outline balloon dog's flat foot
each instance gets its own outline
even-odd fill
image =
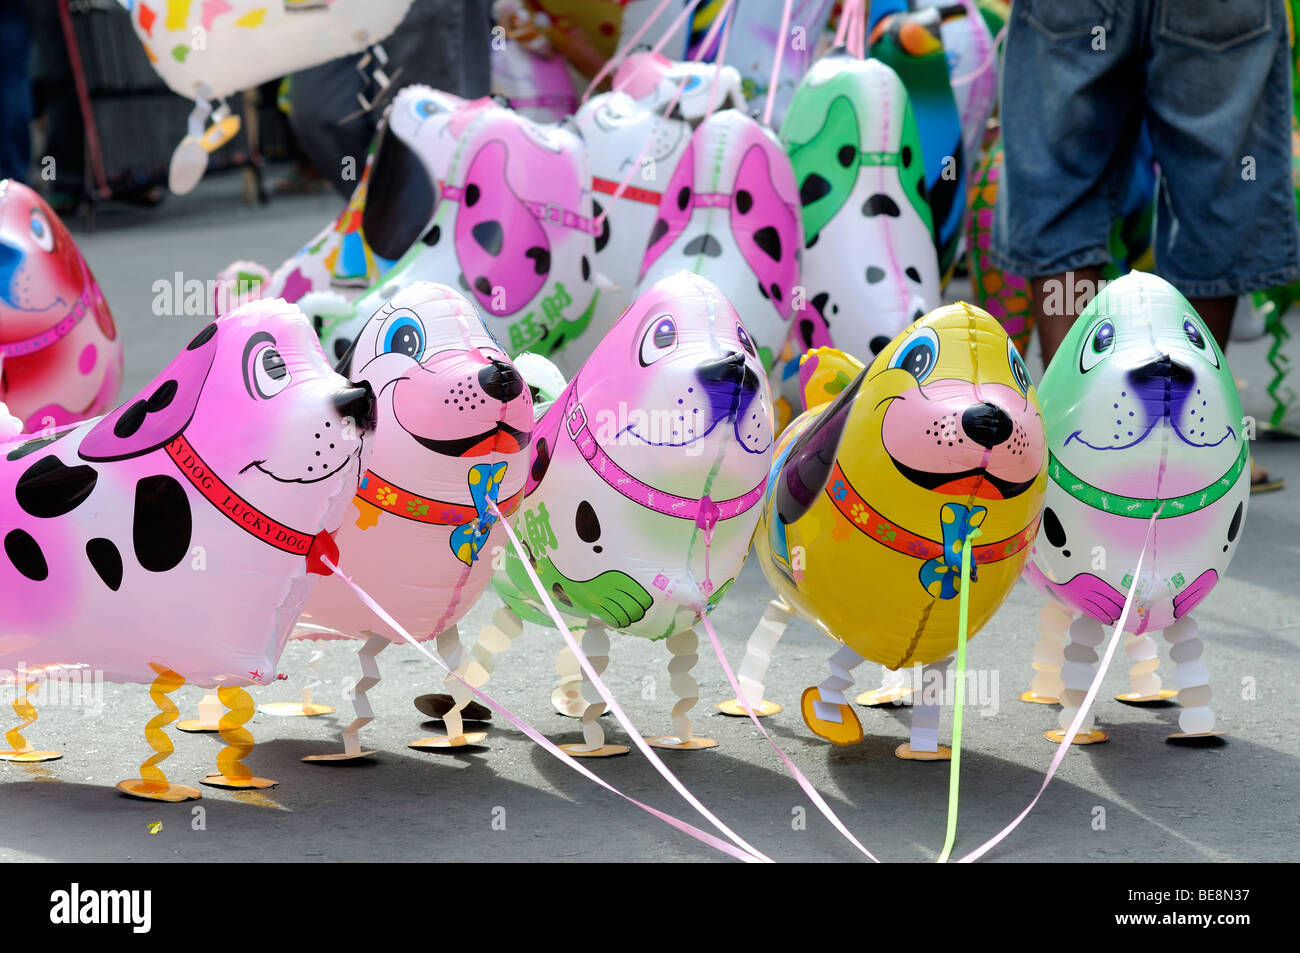
[[[725,715],[736,717],[747,717],[747,712],[739,699],[734,698],[717,703],[715,707]],[[784,711],[783,706],[774,702],[763,700],[758,703],[750,706],[756,717],[767,717]]]
[[[1100,743],[1107,741],[1109,737],[1107,733],[1099,729],[1094,729],[1089,731],[1076,733],[1072,743],[1076,745],[1084,745]],[[1059,745],[1064,741],[1066,733],[1065,729],[1054,729],[1043,732],[1044,738]]]
[[[443,693],[435,693],[418,696],[414,700],[414,704],[418,711],[432,719],[441,719],[454,707],[455,703],[451,695]],[[475,701],[470,701],[462,711],[462,719],[470,721],[483,721],[490,720],[492,716],[491,710],[485,706]]]
[[[627,745],[605,744],[598,746],[594,746],[583,744],[564,744],[558,746],[564,751],[571,756],[583,758],[598,758],[618,756],[628,754],[630,749]]]
[[[182,731],[190,733],[214,733],[220,730],[219,724],[215,723],[206,723],[199,719],[189,719],[187,720],[179,721],[173,726]]]
[[[333,713],[337,710],[332,706],[314,703],[306,704],[299,702],[270,702],[258,706],[258,711],[264,714],[283,717],[313,717]]]
[[[487,738],[487,733],[482,731],[473,731],[454,736],[430,736],[408,744],[408,747],[416,750],[443,751],[481,744]]]
[[[257,777],[236,777],[218,774],[211,774],[199,782],[207,786],[234,790],[257,789],[265,789],[274,787],[279,783],[273,780]]]
[[[646,737],[647,743],[656,748],[675,750],[699,750],[717,747],[719,743],[714,739],[699,737],[693,737],[685,741],[675,736]]]
[[[951,749],[941,745],[934,751],[919,751],[912,749],[910,743],[903,743],[896,748],[894,753],[896,757],[903,760],[924,761],[951,761],[952,754]]]
[[[1130,705],[1151,705],[1168,703],[1178,695],[1177,690],[1163,689],[1153,694],[1143,695],[1133,692],[1129,692],[1121,694],[1115,696],[1116,700]]]
[[[1207,747],[1216,746],[1224,743],[1223,739],[1228,733],[1227,731],[1213,730],[1207,732],[1191,733],[1179,732],[1169,735],[1166,740],[1170,743],[1191,747]]]
[[[369,758],[378,752],[371,750],[367,750],[354,753],[345,752],[304,756],[300,760],[307,763],[335,763],[357,761]]]
[[[63,757],[63,753],[58,751],[44,751],[29,749],[15,750],[0,751],[0,761],[6,761],[16,763],[37,763],[57,760]]]
[[[202,798],[201,791],[194,787],[142,779],[129,779],[117,783],[116,789],[126,795],[141,799],[175,803]]]
[[[914,693],[914,689],[907,687],[896,687],[885,689],[875,689],[859,694],[855,700],[857,704],[867,707],[878,707],[900,705],[903,701]]]
[[[815,714],[814,702],[821,700],[819,689],[814,686],[805,690],[801,698],[801,712],[806,724],[816,735],[837,745],[845,746],[860,743],[864,736],[860,721],[849,705],[837,705],[841,719],[840,723],[824,720]]]
[[[1031,690],[1027,690],[1019,695],[1018,698],[1021,702],[1040,704],[1048,704],[1052,705],[1059,704],[1059,698],[1054,696],[1049,696],[1041,695]]]

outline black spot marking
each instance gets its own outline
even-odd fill
[[[174,379],[169,379],[159,386],[147,401],[147,412],[152,413],[161,411],[170,405],[178,391],[178,382]]]
[[[567,595],[560,583],[557,582],[552,585],[552,593],[560,603],[570,607],[574,604]]]
[[[191,508],[185,492],[179,482],[170,476],[155,475],[140,479],[136,486],[133,525],[133,545],[136,558],[142,567],[151,572],[166,572],[179,564],[189,551],[192,529]]]
[[[691,196],[691,192],[689,187],[682,187],[679,191],[676,198],[676,203],[680,211],[685,211],[690,202]]]
[[[781,291],[776,283],[769,284],[769,291],[772,299],[779,303],[783,300]]]
[[[928,186],[923,175],[918,178],[917,185],[917,191],[922,200],[928,202]]]
[[[433,246],[437,244],[441,237],[441,230],[439,225],[434,225],[425,236],[423,240],[426,245]]]
[[[826,292],[821,292],[813,296],[810,302],[819,313],[824,317],[827,303],[829,302],[829,294]]]
[[[335,359],[341,362],[351,347],[352,342],[346,339],[340,338],[334,342]]]
[[[806,243],[805,248],[812,248],[816,243],[820,237],[820,233],[814,235],[807,239]]]
[[[594,216],[600,223],[600,232],[595,239],[595,251],[598,255],[606,246],[610,238],[610,225],[607,217],[603,217],[603,208],[599,202],[593,201]]]
[[[104,538],[93,538],[86,543],[86,553],[93,569],[110,590],[116,591],[120,588],[123,576],[123,564],[119,550],[113,542]]]
[[[49,445],[67,435],[74,428],[69,428],[49,436],[33,438],[25,441],[18,445],[8,453],[6,459],[11,462],[20,459]]]
[[[753,233],[753,240],[758,247],[774,261],[780,262],[782,254],[782,248],[779,234],[773,226],[766,226]]]
[[[905,270],[906,276],[914,282],[919,284],[921,281],[921,277],[917,268],[913,266],[908,266]]]
[[[903,145],[901,152],[901,160],[904,168],[910,168],[912,157],[912,151],[910,146]]]
[[[474,281],[474,288],[481,294],[485,296],[491,296],[491,287],[490,283],[486,277],[480,276]]]
[[[208,325],[199,332],[190,342],[187,346],[186,350],[195,350],[201,347],[209,341],[217,333],[217,326],[215,322]]]
[[[590,281],[591,271],[590,264],[585,254],[581,259],[581,267],[582,277],[584,281]]]
[[[843,168],[849,168],[855,159],[857,150],[851,145],[846,144],[837,151],[837,159]]]
[[[547,439],[543,437],[536,440],[534,457],[530,473],[534,481],[541,481],[546,474],[551,458],[549,445]]]
[[[468,207],[473,207],[479,199],[481,194],[478,185],[470,184],[465,188],[464,195],[464,204]]]
[[[721,256],[723,252],[721,244],[712,236],[708,233],[699,236],[687,243],[683,250],[686,255],[703,255],[707,257],[716,258]]]
[[[116,421],[113,428],[113,433],[118,437],[124,439],[128,438],[135,434],[143,423],[148,413],[148,408],[146,400],[137,400]]]
[[[799,323],[799,330],[805,349],[811,349],[813,345],[814,322],[809,319],[801,319]]]
[[[767,289],[762,285],[761,280],[758,284],[759,290],[763,297],[770,300],[770,295]]]
[[[77,508],[90,494],[96,485],[98,473],[93,467],[82,465],[69,468],[55,456],[47,456],[31,465],[18,480],[15,489],[15,500],[25,512],[36,518],[52,518],[66,514]]]
[[[892,198],[882,193],[876,193],[868,198],[864,203],[862,210],[863,216],[872,217],[882,214],[891,217],[899,217],[901,213],[899,208]]]
[[[48,576],[48,565],[39,544],[27,533],[20,529],[14,529],[5,536],[4,547],[7,556],[17,571],[32,581],[44,581]]]
[[[462,272],[458,277],[459,283],[463,290],[467,292],[471,290],[470,286],[464,274]]]
[[[800,189],[800,196],[801,204],[806,206],[826,196],[831,190],[829,182],[823,177],[816,173],[810,173],[804,180]]]
[[[667,222],[662,218],[658,218],[654,226],[647,247],[652,246],[659,241],[668,233],[669,227]]]
[[[753,201],[751,193],[746,190],[741,190],[736,193],[735,200],[738,211],[742,214],[747,214],[751,209],[753,205]]]
[[[891,342],[888,337],[881,335],[875,335],[868,344],[873,355],[877,355]]]
[[[475,240],[483,250],[493,257],[498,256],[503,246],[504,233],[500,223],[494,220],[486,220],[473,226],[471,233]]]
[[[548,274],[551,266],[551,256],[548,249],[537,246],[532,246],[525,253],[525,257],[532,259],[534,263],[535,272],[538,276]]]
[[[575,529],[580,539],[588,543],[594,543],[600,538],[601,532],[600,524],[594,509],[588,501],[584,500],[578,505],[575,516]]]
[[[866,271],[866,279],[868,283],[874,284],[879,282],[885,278],[886,274],[882,268],[873,265],[868,267]]]
[[[1043,528],[1049,542],[1055,547],[1059,548],[1064,546],[1067,540],[1066,534],[1056,514],[1051,508],[1046,507],[1043,514]]]
[[[1240,529],[1243,515],[1243,505],[1239,503],[1232,517],[1227,534],[1227,538],[1229,542],[1234,541],[1238,534]]]

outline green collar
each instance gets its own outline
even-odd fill
[[[1069,495],[1088,506],[1121,516],[1136,518],[1149,518],[1162,508],[1159,518],[1169,518],[1189,514],[1210,505],[1224,496],[1235,484],[1250,457],[1248,443],[1243,440],[1239,454],[1222,477],[1202,489],[1178,497],[1163,499],[1147,499],[1125,496],[1105,491],[1084,481],[1072,473],[1049,451],[1048,475],[1050,479]]]

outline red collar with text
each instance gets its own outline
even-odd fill
[[[444,501],[423,497],[384,479],[371,470],[367,470],[362,478],[356,498],[401,518],[434,525],[463,525],[478,519],[480,515],[474,505]],[[508,515],[516,509],[523,496],[523,489],[497,505],[503,515]]]
[[[193,486],[224,515],[246,532],[274,548],[306,559],[308,573],[327,575],[333,573],[319,559],[326,555],[337,566],[340,552],[331,534],[324,530],[314,535],[290,527],[276,520],[255,507],[230,488],[204,461],[182,432],[166,445],[165,451]]]

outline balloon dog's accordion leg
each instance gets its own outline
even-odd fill
[[[1038,627],[1039,639],[1033,649],[1032,666],[1035,672],[1030,688],[1019,696],[1021,701],[1045,704],[1057,704],[1064,687],[1060,673],[1064,657],[1063,652],[1069,626],[1073,620],[1073,613],[1057,602],[1049,602],[1042,610]]]
[[[1105,633],[1101,624],[1090,617],[1082,616],[1069,625],[1069,644],[1065,647],[1061,675],[1064,687],[1060,696],[1059,729],[1045,732],[1044,737],[1059,744],[1064,741],[1065,735],[1078,712],[1093,680],[1098,659],[1097,649],[1103,641]],[[1087,744],[1105,741],[1109,737],[1106,733],[1094,727],[1094,715],[1090,710],[1073,740],[1073,744]]]
[[[689,750],[716,747],[718,743],[713,739],[695,736],[687,714],[698,702],[699,687],[691,672],[698,660],[698,637],[692,628],[670,636],[665,642],[672,656],[669,664],[670,686],[677,700],[671,712],[675,735],[650,738],[649,742],[653,747]]]
[[[356,682],[352,690],[354,711],[354,719],[343,731],[344,752],[331,754],[306,756],[301,760],[312,763],[350,760],[374,755],[373,751],[362,750],[359,739],[359,730],[372,721],[374,716],[367,694],[382,679],[377,664],[377,655],[391,643],[387,638],[376,633],[368,632],[366,641],[357,654],[363,677]]]
[[[1129,671],[1130,681],[1130,691],[1116,696],[1118,700],[1132,704],[1165,702],[1177,695],[1177,691],[1163,688],[1157,671],[1159,660],[1156,642],[1149,633],[1134,634],[1125,632],[1124,641],[1126,654],[1134,661]]]
[[[1164,636],[1171,644],[1170,656],[1176,664],[1174,679],[1179,689],[1177,699],[1183,709],[1179,718],[1180,732],[1170,736],[1175,739],[1203,737],[1219,734],[1215,729],[1215,717],[1209,705],[1211,694],[1208,669],[1202,660],[1203,642],[1199,637],[1197,623],[1189,616],[1176,621],[1164,630]]]
[[[33,749],[22,733],[38,720],[37,710],[30,700],[30,696],[41,684],[39,679],[25,681],[22,691],[15,695],[12,705],[15,716],[22,720],[20,724],[4,734],[4,738],[11,748],[0,752],[0,760],[22,763],[36,763],[60,759],[63,753],[57,751],[40,751]]]
[[[552,704],[556,711],[567,717],[580,718],[586,705],[581,695],[582,672],[576,657],[566,644],[557,653],[555,665],[558,678],[551,696]]]
[[[145,737],[155,754],[140,765],[140,778],[124,780],[115,787],[124,794],[144,799],[176,802],[201,798],[201,793],[197,788],[169,783],[159,764],[173,753],[174,747],[163,728],[178,718],[179,712],[175,703],[167,696],[185,683],[185,679],[177,673],[155,663],[149,663],[157,676],[150,687],[150,697],[160,711],[145,727]]]
[[[584,677],[580,693],[587,704],[582,714],[583,744],[567,744],[559,746],[569,754],[580,757],[603,757],[628,753],[629,749],[626,745],[606,744],[603,730],[599,723],[600,715],[606,710],[606,704],[592,682]],[[602,675],[608,664],[609,640],[608,631],[601,621],[592,617],[581,637],[580,647],[596,675]]]
[[[907,698],[913,694],[913,688],[907,684],[907,669],[902,668],[891,670],[882,666],[881,671],[881,682],[878,688],[861,693],[856,699],[856,703],[868,707],[896,706],[903,704]]]
[[[793,616],[791,609],[780,600],[772,600],[768,604],[760,621],[746,644],[745,654],[737,673],[737,679],[742,695],[755,715],[760,717],[777,713],[783,710],[782,705],[763,699],[765,681],[772,655]],[[731,699],[716,705],[725,715],[746,716],[746,711],[739,699]]]

